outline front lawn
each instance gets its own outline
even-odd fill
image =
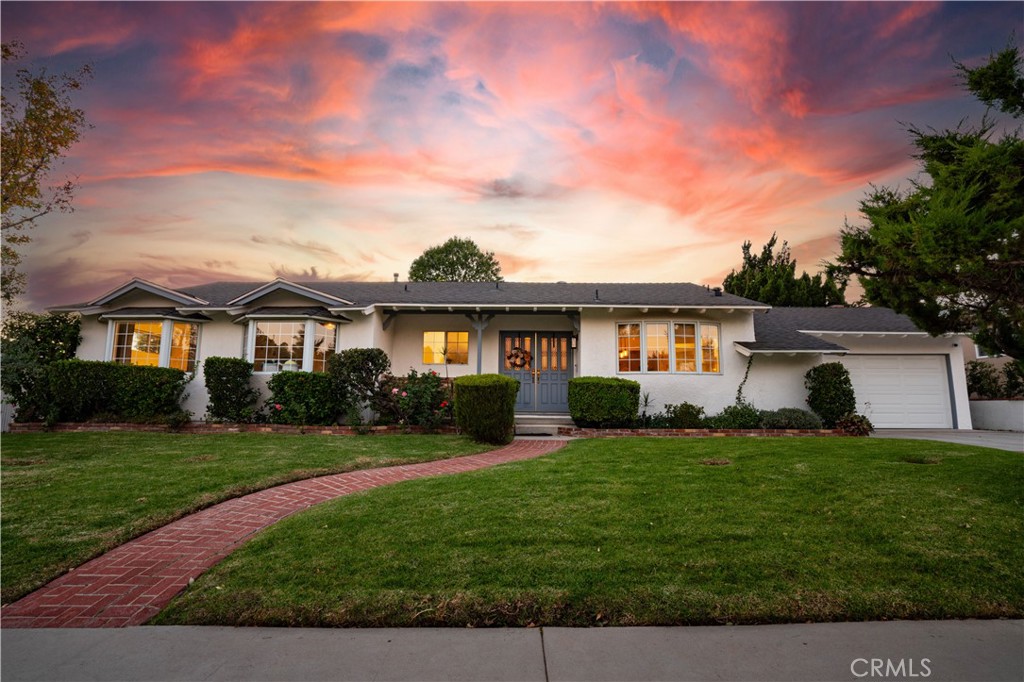
[[[465,438],[450,436],[405,436],[337,437],[313,435],[235,434],[199,435],[143,433],[47,433],[4,435],[2,447],[2,599],[7,604],[94,556],[143,533],[216,502],[289,481],[330,473],[438,459],[489,450]]]
[[[290,518],[265,531],[201,578],[156,619],[160,624],[351,626],[652,625],[789,622],[906,618],[1024,617],[1024,461],[1021,454],[934,442],[837,438],[791,439],[711,438],[707,439],[634,439],[577,441],[551,456],[464,475],[408,482],[336,500]]]

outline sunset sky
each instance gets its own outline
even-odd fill
[[[790,242],[801,268],[813,271],[834,253],[845,217],[858,223],[857,205],[870,184],[904,185],[918,170],[902,122],[941,128],[980,119],[985,109],[958,86],[950,56],[975,65],[1024,34],[1022,3],[414,3],[41,3],[4,0],[0,12],[3,41],[21,41],[29,55],[20,65],[60,72],[92,64],[95,76],[75,98],[93,126],[70,152],[58,175],[78,175],[76,211],[40,220],[25,256],[29,308],[88,300],[136,275],[174,288],[213,280],[274,278],[390,280],[426,248],[459,234],[496,253],[506,279],[516,281],[685,281],[717,284],[739,261],[744,239],[760,247],[774,231]]]

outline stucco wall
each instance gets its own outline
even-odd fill
[[[682,310],[675,314],[670,314],[619,309],[611,311],[585,310],[581,317],[581,331],[579,345],[579,369],[582,376],[613,376],[639,381],[642,392],[650,393],[650,410],[661,411],[665,404],[677,404],[687,402],[703,406],[709,415],[734,402],[736,390],[746,365],[746,359],[734,349],[733,341],[753,339],[753,323],[749,311],[709,311],[703,314]],[[619,373],[618,368],[617,323],[659,321],[678,322],[695,321],[719,323],[721,327],[720,350],[721,374]]]
[[[1024,401],[1016,400],[1012,401],[1006,400],[972,400],[969,404],[974,429],[980,429],[1010,431],[1024,432]]]

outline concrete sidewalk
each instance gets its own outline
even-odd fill
[[[489,629],[301,629],[189,627],[133,627],[121,629],[3,629],[0,633],[3,682],[30,680],[481,680],[533,680],[544,682],[567,680],[836,680],[1021,681],[1024,677],[1024,621],[926,621],[702,627]]]

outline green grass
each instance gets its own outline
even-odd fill
[[[4,435],[2,445],[2,534],[2,600],[8,604],[69,569],[117,545],[182,516],[225,499],[289,481],[357,469],[446,458],[483,451],[489,448],[455,436],[407,436],[337,437],[313,435],[233,434],[199,435],[128,433]]]
[[[577,441],[551,456],[458,476],[413,481],[336,500],[290,518],[266,530],[197,581],[156,618],[160,624],[398,626],[651,625],[1024,616],[1024,461],[1020,454],[944,443],[870,439],[714,439],[637,439]]]

